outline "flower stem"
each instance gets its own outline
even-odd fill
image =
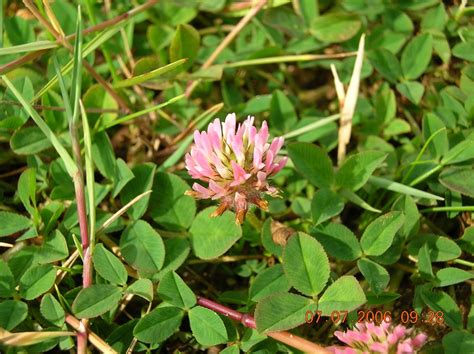
[[[456,259],[452,261],[454,262],[452,263],[455,263],[471,267],[472,268],[474,268],[474,263],[472,262],[467,261],[462,259]]]
[[[70,125],[70,132],[74,161],[77,167],[77,171],[73,176],[73,181],[75,189],[75,193],[79,225],[81,237],[81,242],[83,257],[83,288],[89,287],[92,283],[92,263],[88,225],[84,184],[84,178],[81,151],[80,140],[77,129],[77,120],[72,119],[69,123]],[[82,319],[78,330],[77,337],[78,353],[83,354],[87,353],[88,335],[88,323],[87,319]]]
[[[320,353],[330,353],[325,348],[317,344],[311,342],[305,339],[287,332],[281,331],[283,332],[272,332],[266,333],[266,335],[295,348],[305,352],[317,354]],[[224,315],[236,321],[240,322],[245,326],[251,328],[256,329],[255,319],[251,315],[242,313],[208,299],[199,296],[197,301],[199,305]]]

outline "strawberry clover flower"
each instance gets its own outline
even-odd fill
[[[284,142],[284,137],[276,137],[268,144],[269,133],[266,121],[263,122],[259,131],[254,125],[254,117],[249,116],[243,123],[237,125],[235,113],[228,114],[223,124],[218,118],[209,124],[207,131],[194,131],[194,144],[185,157],[186,168],[192,177],[208,184],[207,186],[195,183],[187,194],[199,199],[207,199],[220,200],[220,204],[212,216],[217,216],[229,209],[236,211],[236,223],[242,224],[248,209],[249,202],[264,210],[268,210],[268,203],[262,199],[262,193],[277,196],[279,190],[269,185],[267,179],[281,170],[287,162],[287,157],[276,157]]]
[[[357,323],[355,330],[347,330],[346,332],[336,331],[334,334],[338,339],[347,345],[347,347],[335,346],[329,347],[332,353],[337,354],[361,354],[370,353],[393,354],[413,354],[425,344],[427,336],[424,332],[413,336],[413,328],[409,329],[402,325],[398,325],[395,327],[391,326],[389,322],[383,322],[379,326],[372,323]]]

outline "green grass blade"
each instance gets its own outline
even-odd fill
[[[90,244],[92,248],[92,253],[95,242],[95,234],[96,212],[95,206],[94,179],[94,168],[92,156],[92,142],[90,129],[88,120],[86,112],[84,107],[82,101],[79,101],[79,105],[81,113],[82,122],[84,138],[85,160],[86,187],[86,191],[88,196],[89,216],[90,236]]]
[[[181,159],[189,145],[190,145],[193,139],[193,135],[191,134],[182,141],[180,145],[174,153],[168,157],[168,159],[157,169],[160,171],[166,170],[168,168],[174,165]],[[208,124],[211,119],[221,110],[224,105],[225,104],[222,103],[215,105],[204,112],[200,116],[196,118],[197,123],[196,126],[196,131],[201,129]]]
[[[420,160],[426,150],[433,139],[440,133],[447,129],[444,127],[436,131],[427,139],[422,148],[418,154],[416,158],[410,165],[410,167],[408,171],[405,175],[402,181],[403,182],[407,181],[411,175],[413,171],[415,166]]]
[[[66,116],[69,122],[72,120],[72,112],[70,98],[60,69],[59,63],[56,56],[53,56],[53,62],[58,80],[63,99]]]
[[[349,52],[334,55],[318,54],[312,54],[290,55],[270,57],[253,59],[238,61],[224,64],[220,64],[224,69],[249,66],[260,65],[275,64],[279,63],[296,62],[314,61],[319,60],[324,60],[354,56],[356,56],[357,52]]]
[[[432,199],[441,201],[445,199],[442,197],[410,187],[403,184],[386,179],[380,177],[370,176],[368,182],[375,186],[379,187],[395,192],[420,198]]]
[[[454,206],[434,207],[428,208],[420,210],[421,213],[436,212],[474,212],[474,206],[470,205],[472,206]]]
[[[290,132],[282,136],[286,139],[295,137],[306,133],[313,130],[321,127],[330,123],[338,120],[340,116],[340,114],[336,114],[319,120],[313,123],[311,123],[305,126]]]
[[[79,102],[81,93],[82,69],[82,22],[81,9],[79,5],[77,13],[78,13],[76,27],[76,36],[74,49],[73,68],[73,77],[71,87],[71,97],[72,97],[74,106],[71,124],[76,124],[79,116]]]
[[[185,97],[185,94],[184,94],[174,97],[167,101],[157,105],[128,115],[117,119],[109,123],[104,127],[97,129],[100,131],[107,129],[116,125],[124,123],[138,117],[160,109],[169,105]]]
[[[55,48],[59,46],[56,42],[44,40],[45,41],[39,41],[20,45],[3,48],[0,47],[0,56],[5,55],[36,51],[41,50]]]
[[[353,203],[357,205],[366,210],[377,213],[381,213],[381,210],[375,208],[370,205],[361,198],[356,194],[350,190],[344,188],[340,190],[340,194],[347,199]]]
[[[144,74],[140,75],[124,80],[118,82],[113,85],[114,88],[122,88],[130,86],[135,85],[148,81],[161,75],[165,74],[178,67],[184,64],[188,60],[185,58],[178,60],[162,67],[156,69]]]
[[[139,195],[134,198],[111,216],[107,219],[97,231],[96,236],[97,234],[99,238],[100,237],[102,232],[104,232],[106,228],[110,226],[113,222],[120,218],[128,209],[139,201],[144,197],[152,193],[152,190],[148,190]]]
[[[127,22],[125,21],[119,23],[111,28],[100,33],[84,46],[82,53],[82,58],[86,57],[94,51],[101,45],[115,35]],[[32,102],[36,101],[39,98],[46,92],[54,86],[58,81],[58,77],[54,76],[41,90],[39,90],[32,100]],[[62,75],[65,75],[70,72],[73,68],[73,60],[70,60],[61,70]]]
[[[77,173],[78,169],[72,158],[56,136],[46,123],[37,112],[31,105],[22,95],[16,88],[10,80],[3,74],[1,77],[11,91],[22,105],[26,111],[32,118],[45,135],[50,141],[60,156],[64,163],[69,174],[73,176]]]

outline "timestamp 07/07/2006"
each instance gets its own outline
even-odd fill
[[[427,310],[420,313],[414,310],[409,311],[405,310],[393,315],[391,311],[382,311],[360,310],[357,313],[357,322],[362,323],[367,322],[377,324],[384,322],[390,323],[391,321],[405,325],[420,325],[424,324],[437,325],[444,325],[444,311],[439,311]],[[305,314],[305,322],[308,324],[324,322],[328,320],[332,321],[335,324],[342,324],[347,321],[348,311],[344,310],[333,310],[329,316],[323,316],[322,311],[311,311],[307,310]]]

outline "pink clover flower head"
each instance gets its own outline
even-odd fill
[[[334,334],[339,340],[348,346],[332,346],[328,348],[333,354],[363,354],[367,353],[394,354],[412,354],[417,352],[426,342],[428,337],[425,333],[414,335],[413,328],[409,329],[401,325],[393,326],[389,323],[384,321],[379,325],[372,323],[357,323],[355,329],[345,331],[347,332],[337,331]]]
[[[254,117],[249,116],[243,123],[237,125],[235,113],[227,114],[225,122],[215,119],[208,127],[207,131],[194,131],[194,144],[185,157],[186,168],[192,177],[208,184],[207,186],[195,183],[187,194],[199,199],[211,199],[220,200],[220,205],[212,216],[217,216],[229,209],[236,211],[236,223],[242,224],[250,202],[267,211],[268,204],[262,197],[262,193],[277,196],[279,190],[269,185],[267,179],[281,170],[287,162],[287,157],[276,157],[284,142],[284,137],[276,137],[269,144],[268,140],[269,136],[267,124],[264,120],[259,131],[254,125]]]

